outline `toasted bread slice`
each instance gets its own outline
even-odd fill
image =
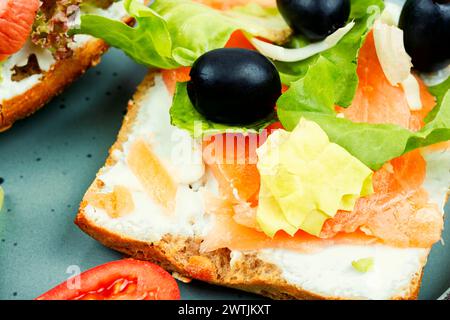
[[[210,283],[239,289],[277,299],[417,299],[423,270],[429,249],[397,248],[381,245],[337,245],[315,253],[302,253],[288,250],[270,249],[247,252],[222,249],[206,253],[201,251],[200,246],[209,223],[213,218],[206,213],[201,203],[201,189],[190,183],[188,178],[180,176],[176,171],[192,173],[199,169],[194,166],[180,170],[184,163],[170,163],[169,154],[179,147],[184,135],[180,129],[171,126],[168,112],[172,99],[159,73],[150,73],[139,87],[128,107],[128,111],[116,142],[110,150],[110,155],[83,199],[75,222],[81,229],[106,246],[138,259],[150,260],[183,277],[198,279]],[[159,167],[153,162],[152,168],[170,173],[179,187],[176,197],[175,212],[169,213],[164,210],[164,206],[151,199],[142,180],[130,167],[129,155],[137,141],[146,141],[153,154],[159,157]],[[426,187],[443,208],[447,192],[449,151],[429,155]],[[359,273],[352,269],[351,263],[354,259],[372,256],[375,260],[374,272]],[[164,192],[168,190],[166,182],[153,186],[152,192]],[[125,189],[130,193],[134,203],[128,204],[129,196],[124,197],[115,191]]]
[[[39,81],[34,86],[22,93],[10,99],[0,102],[0,131],[6,130],[11,127],[14,122],[32,114],[41,108],[55,96],[62,92],[64,88],[74,81],[90,67],[99,63],[101,55],[109,48],[103,40],[93,39],[77,49],[76,49],[72,57],[67,59],[61,60],[55,63],[48,72],[45,73]]]
[[[69,58],[57,61],[52,65],[49,70],[36,75],[40,78],[30,86],[25,90],[11,90],[18,93],[14,95],[6,94],[7,98],[2,100],[2,95],[0,95],[0,132],[4,131],[10,128],[15,121],[22,119],[32,114],[41,108],[54,97],[62,92],[65,88],[79,77],[89,68],[98,64],[103,53],[107,52],[108,46],[103,40],[90,38],[74,49],[73,55]],[[111,9],[121,12],[119,8],[123,4],[120,2],[113,5]],[[128,24],[132,23],[132,19],[124,16],[123,21]],[[8,85],[18,87],[21,85],[21,81],[11,83]],[[12,88],[1,88],[2,84],[0,81],[0,89],[9,91]],[[25,78],[25,82],[29,80]]]

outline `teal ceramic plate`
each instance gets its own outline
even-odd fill
[[[32,299],[66,279],[69,266],[78,266],[82,271],[111,260],[120,259],[121,255],[102,246],[79,230],[73,223],[80,200],[103,163],[120,127],[125,108],[136,87],[146,73],[146,68],[137,65],[118,51],[111,50],[100,65],[89,71],[60,96],[32,117],[16,123],[12,129],[0,135],[0,173],[6,193],[5,204],[0,214],[0,299]],[[450,285],[450,252],[441,242],[434,246],[425,271],[420,299],[437,299]],[[183,299],[240,299],[257,297],[240,292],[195,282],[180,285]],[[450,233],[447,229],[444,234],[444,242],[450,243]],[[450,221],[447,214],[447,226]]]

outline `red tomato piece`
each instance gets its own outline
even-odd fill
[[[131,259],[125,259],[104,264],[89,270],[79,275],[79,280],[67,280],[36,299],[39,300],[180,300],[180,294],[178,286],[175,280],[170,274],[160,267],[149,262]]]
[[[241,30],[238,30],[233,33],[225,46],[227,48],[239,48],[243,49],[256,50],[255,48]]]

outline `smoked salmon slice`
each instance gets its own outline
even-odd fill
[[[194,0],[196,1],[220,10],[225,10],[230,9],[235,6],[242,6],[248,4],[248,0]],[[265,7],[275,7],[276,5],[276,1],[274,0],[253,0],[252,3],[255,3]]]
[[[306,252],[314,251],[329,245],[340,244],[365,244],[378,242],[400,247],[415,247],[428,248],[439,240],[443,224],[442,214],[437,206],[429,203],[428,195],[421,186],[425,177],[425,162],[419,151],[414,151],[400,158],[396,159],[374,174],[374,185],[375,193],[370,196],[359,199],[353,212],[338,212],[334,218],[326,221],[319,238],[300,231],[293,238],[281,231],[272,239],[258,230],[256,219],[256,209],[251,205],[237,204],[231,200],[229,195],[231,182],[237,177],[242,177],[242,167],[234,172],[230,166],[225,173],[213,170],[214,174],[219,177],[219,184],[223,197],[214,206],[207,202],[206,207],[216,218],[214,227],[206,237],[202,247],[205,252],[225,247],[236,250],[253,250],[267,248],[283,248]],[[240,180],[244,190],[259,188],[259,180]]]
[[[402,88],[392,86],[387,79],[383,71],[376,52],[373,34],[372,31],[367,37],[365,42],[361,49],[359,54],[357,72],[359,80],[357,91],[351,106],[345,109],[337,107],[338,111],[344,114],[346,118],[356,122],[379,123],[384,123],[395,124],[416,131],[422,128],[424,124],[423,120],[436,103],[435,99],[430,93],[421,79],[416,77],[419,83],[422,103],[422,109],[417,111],[411,111],[409,107]]]
[[[208,252],[223,248],[227,248],[231,250],[241,250],[245,251],[272,248],[278,248],[289,249],[304,253],[309,253],[317,251],[327,246],[339,244],[359,244],[364,245],[376,243],[377,239],[360,232],[355,232],[347,234],[341,234],[329,239],[321,239],[300,231],[293,237],[283,232],[278,232],[273,239],[258,230],[240,224],[232,217],[234,213],[228,202],[210,195],[206,195],[206,207],[208,212],[215,216],[215,222],[212,228],[201,244],[201,251]]]
[[[0,61],[15,53],[21,49],[30,35],[36,14],[41,4],[40,0],[2,0],[0,3]]]
[[[428,195],[422,187],[425,177],[426,163],[418,149],[399,158],[395,159],[374,174],[373,181],[375,194],[359,199],[353,212],[338,212],[334,218],[326,221],[322,230],[321,237],[326,238],[332,237],[341,232],[353,232],[359,229],[370,235],[374,236],[389,244],[401,247],[429,247],[439,240],[443,224],[442,214],[437,206],[429,203]]]
[[[260,176],[256,165],[257,161],[256,149],[266,140],[255,133],[246,135],[240,134],[221,134],[207,138],[204,142],[203,155],[205,162],[209,167],[218,181],[223,196],[230,200],[242,201],[256,204],[260,186]]]
[[[166,69],[161,70],[162,77],[167,89],[171,95],[174,95],[176,88],[177,81],[178,82],[186,82],[190,80],[190,75],[189,75],[191,68],[189,67],[181,67],[179,68],[170,70]]]

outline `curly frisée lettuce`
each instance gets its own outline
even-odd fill
[[[72,55],[71,45],[73,42],[73,37],[68,34],[71,21],[76,18],[81,8],[92,7],[105,9],[118,0],[41,0],[41,5],[36,15],[33,26],[31,36],[31,41],[35,44],[51,51],[55,58],[61,59],[66,58]]]
[[[289,130],[294,129],[302,117],[315,122],[326,132],[331,142],[338,144],[373,170],[379,169],[383,164],[412,150],[444,141],[450,140],[450,91],[447,92],[439,105],[435,107],[436,112],[433,118],[417,133],[396,125],[382,124],[357,123],[338,117],[333,107],[339,95],[339,88],[334,85],[339,78],[336,65],[324,57],[320,57],[308,70],[305,76],[297,82],[293,83],[291,87],[277,102],[277,110],[278,116],[284,127]]]
[[[175,94],[170,112],[172,126],[173,125],[190,132],[192,136],[197,137],[204,135],[223,133],[244,132],[257,132],[276,121],[276,116],[274,114],[253,124],[245,126],[233,126],[215,123],[208,120],[204,117],[195,109],[190,100],[187,91],[187,82],[179,82],[177,85]]]
[[[114,20],[96,15],[82,15],[80,27],[71,31],[77,34],[87,34],[103,39],[111,45],[122,50],[137,62],[149,66],[168,69],[192,65],[197,58],[204,53],[211,50],[224,47],[233,32],[237,30],[242,30],[254,36],[260,36],[276,42],[287,37],[290,33],[289,27],[285,24],[277,11],[270,11],[265,9],[243,8],[235,12],[222,12],[198,3],[187,0],[156,0],[148,7],[135,0],[124,0],[125,10],[137,21],[136,27],[130,27],[120,21]]]

